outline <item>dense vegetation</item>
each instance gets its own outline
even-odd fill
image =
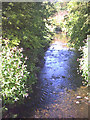
[[[86,42],[85,46],[82,47],[82,50],[83,54],[80,54],[83,56],[79,59],[80,65],[80,72],[82,73],[82,77],[86,78],[85,79],[85,81],[83,81],[83,85],[87,85],[88,82],[90,78],[89,77],[88,71],[89,73],[90,71],[90,66],[89,68],[90,64],[88,62],[88,44]]]
[[[26,84],[26,81],[29,74],[29,71],[28,73],[26,67],[25,62],[27,61],[23,60],[23,58],[22,49],[18,48],[19,47],[14,47],[10,49],[8,46],[8,42],[6,40],[5,42],[5,46],[3,46],[2,57],[2,77],[3,75],[2,82],[2,92],[4,103],[5,104],[10,103],[14,103],[15,101],[23,99],[23,98],[26,94],[28,91]]]
[[[87,41],[88,43],[87,39],[87,35],[88,35],[90,30],[89,27],[89,8],[90,6],[88,2],[76,2],[72,1],[68,3],[67,6],[68,14],[69,15],[65,16],[64,22],[67,34],[69,34],[67,35],[71,37],[69,38],[71,38],[69,42],[71,46],[72,46],[81,51],[84,54],[81,54],[82,58],[79,60],[78,58],[78,61],[80,61],[80,71],[82,71],[82,76],[84,76],[85,80],[88,81],[88,71],[90,71],[88,68],[88,48]]]
[[[19,103],[23,102],[23,99],[29,95],[32,91],[32,85],[36,83],[38,79],[37,75],[40,70],[40,66],[42,66],[43,61],[44,53],[49,45],[49,44],[51,40],[52,34],[46,26],[47,26],[51,25],[50,21],[48,18],[53,15],[56,11],[52,3],[48,3],[48,2],[43,3],[37,2],[38,3],[32,2],[27,3],[11,2],[3,3],[5,2],[2,3],[2,35],[3,39],[2,44],[2,87],[3,107],[4,107],[8,104],[13,104],[17,102]],[[71,38],[69,42],[71,46],[72,46],[81,51],[82,51],[82,58],[77,60],[80,60],[80,71],[82,72],[82,76],[84,76],[86,81],[88,81],[88,64],[87,57],[88,59],[87,44],[87,36],[89,33],[89,24],[88,26],[89,20],[89,15],[88,17],[89,11],[89,4],[86,2],[72,2],[72,1],[67,4],[65,3],[66,6],[63,5],[65,4],[61,4],[60,10],[65,10],[67,5],[68,13],[68,14],[69,15],[65,16],[64,22],[64,26],[68,35]],[[59,23],[60,27],[63,27],[63,23]]]
[[[42,65],[42,60],[45,51],[49,45],[51,38],[52,33],[49,30],[46,26],[46,24],[50,24],[48,20],[47,21],[48,17],[54,14],[55,10],[52,4],[47,2],[43,3],[37,2],[38,3],[32,2],[27,3],[11,2],[13,3],[9,2],[4,3],[3,1],[2,6],[2,34],[3,38],[2,49],[2,88],[3,106],[4,106],[8,104],[14,104],[17,100],[20,104],[24,98],[28,96],[29,92],[30,94],[32,90],[32,84],[36,83],[37,79],[37,74],[40,69],[40,65]]]
[[[71,2],[73,1],[69,2],[67,8],[69,13],[68,16],[65,17],[65,19],[66,25],[65,23],[66,30],[68,33],[68,34],[71,38],[71,40],[69,41],[72,45],[73,46],[78,49],[84,45],[84,41],[83,40],[87,38],[87,36],[89,33],[89,25],[88,27],[89,20],[88,22],[89,18],[89,14],[88,16],[89,12],[89,4],[86,2],[81,3],[83,2]]]

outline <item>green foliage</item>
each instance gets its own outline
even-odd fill
[[[87,68],[89,68],[88,63],[88,45],[86,43],[85,46],[81,48],[83,52],[82,58],[80,60],[79,58],[80,64],[80,72],[83,74],[81,75],[85,78],[86,84],[88,81],[88,77],[89,79],[88,72],[89,70],[90,72],[90,69]]]
[[[67,2],[55,2],[54,5],[58,13],[60,10],[66,10],[67,8],[66,9],[67,5]]]
[[[15,47],[11,48],[8,47],[8,43],[5,39],[4,42],[5,40],[4,45],[3,47],[2,45],[2,83],[1,87],[2,89],[2,93],[3,101],[4,105],[8,103],[11,104],[16,102],[14,101],[18,101],[21,102],[23,98],[27,95],[28,91],[27,84],[26,85],[27,78],[30,74],[29,73],[27,70],[26,66],[25,62],[26,64],[26,57],[24,60],[22,52],[22,48]]]
[[[48,3],[42,4],[44,3],[37,3],[33,2],[35,3],[3,3],[2,6],[3,4],[2,20],[3,30],[2,28],[3,34],[3,38],[8,38],[10,41],[12,46],[13,44],[16,45],[19,43],[22,43],[24,47],[28,48],[28,47],[32,50],[36,48],[38,49],[38,48],[42,47],[42,46],[46,41],[44,40],[44,36],[46,36],[49,31],[45,26],[45,20],[51,15],[54,10],[50,2],[48,6]]]
[[[88,70],[89,72],[88,65],[88,50],[87,41],[85,41],[85,39],[87,40],[86,37],[87,39],[87,35],[88,35],[90,30],[89,25],[89,6],[90,8],[89,2],[78,2],[70,1],[68,4],[67,8],[68,10],[68,14],[69,15],[65,16],[64,22],[65,22],[66,31],[71,38],[69,42],[70,42],[71,46],[72,46],[79,50],[80,49],[81,49],[83,54],[81,54],[81,59],[79,60],[80,62],[80,72],[81,72],[83,77],[84,77],[87,83],[88,79]]]
[[[89,21],[89,15],[88,17],[89,11],[89,6],[88,2],[74,2],[72,1],[68,3],[68,7],[67,8],[69,12],[68,16],[65,17],[65,24],[66,30],[68,33],[68,34],[71,38],[71,40],[69,41],[75,48],[79,49],[79,47],[84,45],[83,41],[86,37],[88,33],[89,35],[89,28],[88,23],[89,23],[88,19]]]
[[[2,5],[2,36],[5,41],[9,40],[8,41],[8,47],[6,43],[4,48],[3,46],[3,52],[2,50],[3,56],[3,68],[2,72],[3,76],[2,93],[4,101],[5,104],[10,103],[8,104],[13,103],[17,100],[18,100],[21,102],[27,92],[27,88],[31,90],[31,85],[37,82],[37,74],[40,70],[40,67],[38,67],[42,64],[41,59],[43,58],[45,50],[46,50],[50,43],[52,34],[46,26],[46,24],[49,24],[49,22],[47,22],[47,20],[53,13],[54,15],[55,10],[52,3],[44,2],[45,3],[37,2],[20,2],[3,2]],[[28,57],[27,61],[24,61],[22,58],[23,55],[23,58]],[[29,76],[27,71],[31,72]],[[20,48],[22,48],[24,49],[22,52]],[[27,69],[26,67],[27,64]]]

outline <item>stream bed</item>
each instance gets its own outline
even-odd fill
[[[88,90],[86,86],[82,86],[82,79],[81,75],[77,72],[78,65],[77,58],[79,57],[79,53],[74,50],[75,49],[70,49],[67,45],[67,38],[59,35],[60,34],[57,34],[52,42],[50,47],[48,49],[45,54],[45,63],[42,69],[41,70],[39,77],[39,80],[36,85],[33,93],[30,97],[31,98],[30,101],[28,99],[26,103],[18,112],[20,112],[19,118],[63,118],[88,118],[88,105],[89,101],[88,96]]]

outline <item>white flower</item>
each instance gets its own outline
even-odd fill
[[[5,71],[4,73],[6,76],[7,72],[7,71]]]
[[[28,59],[26,55],[25,60],[27,60]]]
[[[23,63],[21,62],[23,61],[19,61],[19,64]]]
[[[19,98],[15,98],[15,101],[19,100]]]

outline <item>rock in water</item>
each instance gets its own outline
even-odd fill
[[[79,99],[83,98],[80,96],[75,97],[78,99]]]
[[[62,76],[62,78],[65,78],[65,76]]]

